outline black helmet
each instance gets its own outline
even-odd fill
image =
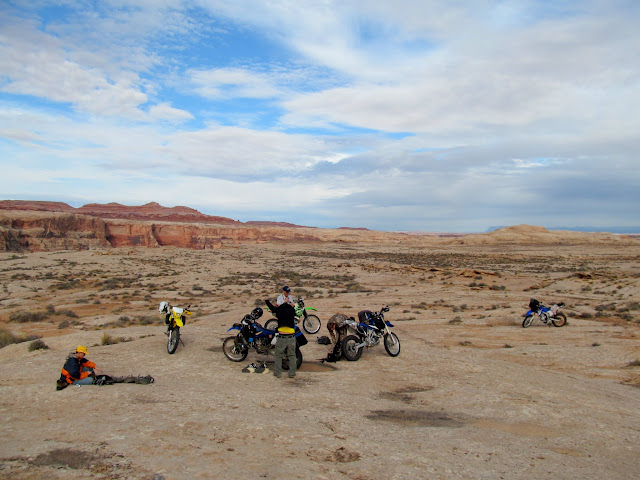
[[[259,318],[263,315],[263,311],[262,308],[258,307],[257,307],[253,309],[251,313],[251,317],[254,319],[258,319]]]

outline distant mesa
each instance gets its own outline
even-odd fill
[[[316,227],[311,227],[303,226],[286,222],[264,221],[248,221],[244,223],[249,226],[260,226],[273,227],[296,228],[318,228]]]
[[[71,213],[96,217],[145,221],[150,220],[189,223],[207,223],[229,225],[242,223],[226,217],[206,215],[201,213],[194,209],[184,206],[164,207],[154,201],[141,206],[128,206],[113,202],[102,204],[90,203],[78,208],[74,208],[64,202],[5,200],[0,202],[0,210],[17,210]]]
[[[15,210],[38,211],[61,212],[74,212],[76,209],[65,203],[61,202],[37,201],[13,200],[0,201],[0,210]]]

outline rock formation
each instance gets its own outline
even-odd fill
[[[213,249],[228,244],[271,242],[308,242],[327,241],[318,233],[319,229],[295,226],[295,228],[274,226],[275,222],[260,222],[260,226],[252,226],[224,217],[204,215],[196,210],[186,207],[167,208],[153,202],[139,207],[132,207],[111,203],[105,205],[89,204],[76,209],[62,202],[0,201],[0,251],[48,251],[119,247],[149,247],[170,246],[195,249]]]
[[[187,207],[166,208],[154,202],[137,207],[111,203],[105,205],[91,204],[76,208],[60,202],[7,201],[0,201],[0,251],[49,251],[120,247],[152,247],[169,246],[194,249],[213,249],[228,245],[247,243],[286,242],[334,242],[357,243],[416,244],[429,248],[434,245],[454,244],[471,245],[549,244],[568,245],[639,242],[637,238],[603,233],[594,233],[549,231],[539,226],[521,225],[503,228],[489,233],[452,236],[448,234],[427,235],[374,231],[358,228],[323,229],[276,222],[240,222],[224,217],[206,215]]]

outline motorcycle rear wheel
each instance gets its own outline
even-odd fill
[[[230,336],[224,340],[223,345],[223,352],[228,359],[235,362],[240,362],[244,360],[248,355],[248,348],[241,344],[236,344],[236,336]]]
[[[355,361],[359,360],[363,353],[364,347],[356,347],[360,342],[360,338],[354,335],[349,335],[343,339],[342,347],[343,357],[349,361]]]
[[[529,327],[532,323],[534,318],[533,315],[529,315],[524,319],[522,323],[522,327],[525,328]]]
[[[558,312],[551,320],[554,326],[557,327],[561,327],[565,325],[567,321],[567,318],[565,314],[561,312]]]
[[[321,326],[321,322],[319,318],[315,315],[311,314],[306,316],[303,321],[303,328],[307,333],[312,334],[316,334],[320,330]]]
[[[277,319],[273,318],[271,318],[264,324],[264,328],[267,330],[277,331],[278,326],[278,322]]]
[[[174,354],[177,349],[180,339],[180,331],[179,327],[175,327],[169,331],[169,336],[167,346],[167,350],[169,354]]]
[[[400,342],[397,336],[393,332],[388,334],[384,335],[384,346],[389,356],[393,357],[397,357],[399,355],[401,347],[400,346]]]

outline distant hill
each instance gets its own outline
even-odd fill
[[[640,226],[624,227],[615,226],[611,227],[576,226],[568,227],[558,226],[560,227],[546,227],[547,230],[554,231],[570,231],[592,233],[604,233],[627,234],[640,234]],[[487,232],[495,231],[506,227],[507,226],[492,226],[487,229]]]

